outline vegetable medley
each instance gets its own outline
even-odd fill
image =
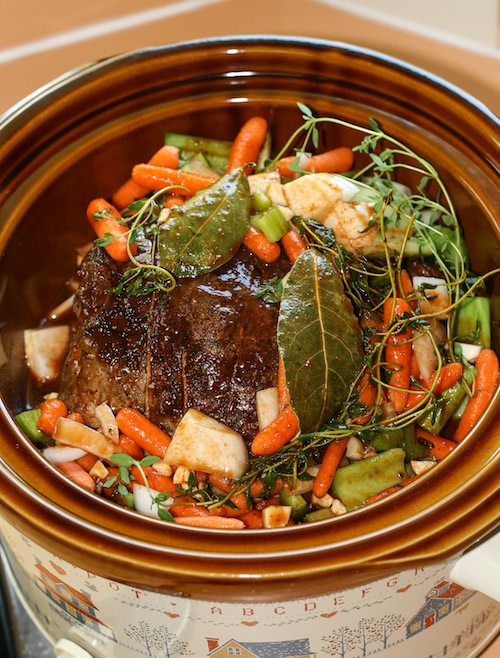
[[[134,165],[131,176],[110,199],[92,199],[86,215],[97,235],[96,245],[122,266],[120,280],[110,293],[119,297],[169,295],[180,279],[198,277],[222,267],[243,249],[267,264],[283,259],[287,274],[273,277],[254,294],[279,310],[276,331],[278,354],[274,386],[254,392],[258,429],[249,443],[233,428],[195,408],[187,409],[172,435],[135,407],[113,408],[105,398],[96,406],[93,427],[77,408],[70,409],[57,393],[48,394],[39,405],[16,416],[20,428],[42,448],[45,456],[78,485],[141,513],[173,523],[206,528],[275,528],[327,519],[373,503],[413,482],[446,458],[477,424],[496,391],[499,369],[497,356],[491,346],[488,280],[500,270],[479,277],[470,271],[466,248],[450,195],[433,166],[371,121],[365,128],[332,117],[316,117],[308,106],[298,104],[304,120],[276,156],[272,157],[268,121],[260,116],[249,118],[232,142],[167,132],[164,145],[147,163]],[[50,316],[57,321],[25,332],[26,358],[35,379],[57,382],[58,372],[50,370],[55,356],[63,359],[69,345],[70,327],[62,321],[71,311],[73,296]],[[339,125],[361,134],[359,145],[318,152],[320,129]]]

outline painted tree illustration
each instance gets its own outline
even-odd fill
[[[340,658],[346,658],[348,652],[358,647],[359,633],[347,626],[343,626],[334,630],[327,636],[323,636],[322,640],[326,643],[323,645],[322,650],[326,652],[331,656],[337,656]]]
[[[155,655],[151,652],[155,648],[152,642],[152,629],[148,623],[141,620],[138,624],[129,626],[125,631],[127,636],[141,644],[143,648],[147,651],[147,655],[152,657]]]
[[[165,626],[155,628],[152,634],[152,642],[155,648],[159,648],[161,653],[157,654],[158,658],[173,658],[179,656],[189,656],[194,654],[189,648],[189,643],[181,640]]]
[[[362,621],[363,625],[362,635],[364,634],[363,642],[365,644],[378,641],[382,643],[383,648],[387,648],[389,641],[389,637],[404,624],[404,618],[401,614],[391,613],[379,618],[374,618]]]
[[[138,624],[129,626],[125,631],[127,636],[141,644],[147,655],[153,658],[176,658],[180,656],[188,656],[193,655],[188,643],[181,640],[165,626],[152,626],[147,622],[141,620]]]

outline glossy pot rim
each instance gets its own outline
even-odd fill
[[[412,564],[438,560],[458,552],[491,530],[496,524],[495,514],[487,510],[487,502],[494,493],[494,444],[500,424],[497,414],[500,396],[498,391],[494,402],[474,433],[449,456],[446,462],[396,494],[371,506],[369,516],[364,508],[315,525],[262,531],[245,531],[246,542],[237,542],[241,534],[225,531],[173,527],[165,531],[165,522],[142,518],[105,500],[99,500],[97,514],[90,520],[84,516],[85,505],[95,503],[95,498],[61,476],[54,467],[43,462],[37,450],[20,434],[2,400],[0,406],[4,421],[0,431],[14,437],[25,458],[42,470],[40,477],[65,483],[65,506],[58,506],[50,496],[42,496],[35,486],[13,472],[10,464],[0,460],[0,490],[10,491],[3,503],[6,519],[17,521],[27,535],[48,539],[55,546],[62,527],[66,528],[65,549],[76,556],[82,550],[95,558],[99,553],[89,539],[106,542],[115,549],[117,558],[128,564],[127,549],[131,546],[141,549],[163,573],[172,572],[167,560],[174,555],[185,563],[180,571],[192,576],[198,574],[200,560],[214,564],[213,578],[239,582],[266,581],[295,577],[304,579],[314,574],[319,578],[334,571],[393,571]],[[315,39],[261,35],[213,38],[138,50],[113,57],[75,69],[35,92],[0,118],[0,131],[7,136],[42,108],[50,113],[50,101],[76,89],[81,83],[130,64],[179,54],[235,48],[235,54],[249,52],[254,48],[296,49],[343,53],[397,72],[448,95],[487,125],[498,125],[497,119],[482,103],[457,87],[422,69],[374,51],[344,43]],[[464,464],[474,451],[479,440],[489,456],[469,481],[464,476]],[[431,489],[439,482],[442,490],[444,481],[449,481],[445,495],[435,501]],[[315,565],[295,564],[304,553],[315,556]],[[121,533],[115,523],[105,524],[108,512],[120,518]],[[132,518],[135,526],[133,533],[125,535],[123,529]],[[455,508],[458,497],[470,498],[459,511]],[[404,504],[410,512],[402,517],[397,507]],[[458,527],[466,519],[468,532],[460,532]],[[40,513],[39,519],[29,514],[30,507]]]

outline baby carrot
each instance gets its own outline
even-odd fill
[[[256,162],[260,151],[266,139],[268,127],[267,121],[263,117],[257,116],[249,119],[241,128],[233,142],[228,160],[227,171],[231,171],[240,167],[246,166]]]
[[[415,294],[415,292],[411,278],[407,270],[403,269],[399,273],[398,282],[397,280],[398,288],[398,292],[399,296],[405,299],[410,305],[414,310],[417,305],[416,299],[410,299],[409,302],[407,298]]]
[[[390,333],[385,350],[385,360],[392,371],[389,378],[389,387],[387,393],[388,398],[394,405],[396,412],[399,413],[403,411],[407,402],[410,379],[412,347],[410,342],[411,336],[411,329],[396,333]],[[412,315],[412,309],[403,298],[389,299],[384,302],[384,326],[387,331],[392,321],[407,313]]]
[[[476,361],[475,366],[477,372],[474,384],[474,394],[469,400],[466,406],[455,433],[455,440],[461,442],[477,423],[485,410],[496,389],[499,373],[499,364],[497,354],[491,349],[488,348],[481,351]]]
[[[440,461],[450,453],[457,446],[456,442],[431,433],[418,426],[417,426],[415,430],[417,442],[422,439],[424,444],[425,443],[430,445],[429,456],[434,457],[436,461]]]
[[[85,471],[89,472],[93,467],[98,460],[96,456],[89,453],[76,460],[79,465],[83,467]]]
[[[164,432],[139,411],[128,407],[123,407],[116,416],[116,421],[121,432],[134,440],[142,448],[151,454],[156,456],[163,457],[170,443],[171,439],[169,435]]]
[[[326,173],[335,173],[347,171],[352,168],[354,160],[354,155],[352,149],[347,147],[339,147],[322,153],[311,156],[307,160],[301,167],[304,172]],[[281,176],[292,178],[297,177],[297,172],[293,171],[290,166],[296,158],[296,156],[287,156],[280,159],[277,164],[277,168]]]
[[[142,448],[138,444],[138,443],[126,435],[121,433],[119,436],[118,443],[122,451],[138,461],[140,461],[144,456],[144,452]]]
[[[204,528],[225,529],[230,529],[239,530],[244,528],[245,526],[244,522],[239,519],[220,516],[194,516],[190,517],[175,518],[176,523],[187,526]]]
[[[246,528],[253,529],[264,528],[262,516],[262,510],[251,510],[243,514],[239,518],[244,524]]]
[[[191,196],[198,191],[206,188],[210,186],[214,183],[214,179],[194,172],[190,172],[159,166],[147,164],[137,164],[132,171],[132,178],[137,184],[147,187],[151,190],[160,190],[166,187],[173,186],[181,186],[176,191],[176,195],[183,196]]]
[[[123,209],[134,201],[145,196],[150,192],[150,188],[139,185],[130,178],[113,193],[112,202],[119,209]],[[165,145],[156,152],[148,162],[148,164],[155,165],[177,169],[179,165],[179,150],[176,146]]]
[[[426,392],[419,387],[412,385],[411,384],[404,409],[405,412],[417,406],[426,396]]]
[[[435,382],[433,393],[437,395],[450,388],[459,381],[462,376],[463,370],[463,364],[458,362],[446,364],[441,368],[441,370],[436,382],[436,372],[428,379],[422,381],[422,385],[428,390],[430,390]]]
[[[304,169],[307,171],[313,171],[317,173],[323,172],[326,173],[345,172],[352,168],[354,160],[354,155],[352,149],[347,147],[340,147],[318,154],[312,156],[308,161]]]
[[[256,478],[250,486],[250,497],[253,499],[262,497],[266,492],[266,488],[263,481],[259,478]],[[280,492],[284,485],[284,481],[281,477],[277,477],[275,481],[272,489],[270,492],[271,495],[274,495]]]
[[[256,434],[251,445],[251,449],[254,455],[268,455],[273,454],[282,447],[297,434],[299,428],[297,416],[290,405],[281,412],[275,420]]]
[[[359,384],[358,403],[367,407],[367,412],[353,418],[353,422],[356,424],[366,424],[371,417],[377,396],[377,389],[371,380],[369,370],[366,370],[362,376]]]
[[[178,492],[172,478],[161,474],[157,472],[151,467],[143,467],[142,470],[146,476],[147,484],[150,488],[160,492],[167,492],[174,495]],[[145,485],[143,474],[139,468],[135,465],[133,465],[130,472],[137,483]]]
[[[177,517],[212,516],[211,512],[201,505],[197,504],[195,499],[191,497],[186,496],[184,497],[179,497],[175,499],[175,503],[170,506],[169,510],[173,516]]]
[[[247,232],[243,241],[243,243],[247,249],[253,253],[261,260],[267,263],[275,262],[281,256],[281,251],[278,243],[271,243],[263,233],[252,227],[250,227]]]
[[[345,452],[347,446],[348,438],[343,438],[329,444],[326,450],[317,474],[314,479],[313,486],[313,493],[316,497],[321,498],[327,494],[332,482],[339,464]]]
[[[184,199],[182,196],[178,195],[173,195],[166,198],[164,203],[164,207],[167,208],[171,208],[178,205],[182,205],[184,203]]]
[[[68,414],[68,410],[65,403],[58,398],[44,400],[39,407],[41,412],[37,422],[37,428],[46,435],[52,437],[58,420],[61,417],[66,417]]]
[[[105,247],[106,251],[112,259],[118,262],[127,262],[129,259],[127,248],[127,235],[129,230],[127,226],[119,223],[121,216],[118,210],[104,199],[98,198],[91,201],[87,209],[87,218],[97,234],[98,238],[103,239],[109,236],[109,243]],[[131,244],[132,253],[135,253],[135,245]]]
[[[307,244],[300,234],[296,229],[290,229],[281,239],[281,243],[289,260],[293,264],[302,253],[308,248]]]
[[[291,156],[286,156],[280,159],[277,163],[277,169],[281,176],[289,178],[295,178],[298,174],[288,167],[294,162],[297,156]]]
[[[95,492],[95,483],[93,479],[82,466],[75,461],[67,462],[59,464],[59,469],[69,477],[74,482],[84,488],[92,492]]]

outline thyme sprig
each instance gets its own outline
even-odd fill
[[[156,192],[149,197],[135,201],[128,206],[122,214],[121,223],[129,227],[126,234],[127,240],[127,252],[131,265],[123,272],[117,285],[110,290],[115,295],[127,294],[137,296],[146,295],[155,292],[171,292],[177,283],[172,273],[158,264],[159,231],[162,206],[159,201],[165,193],[178,189],[178,186],[168,186]],[[102,238],[94,242],[99,246],[105,247],[116,238],[110,234],[107,234]],[[133,247],[134,244],[141,248],[138,255]]]

